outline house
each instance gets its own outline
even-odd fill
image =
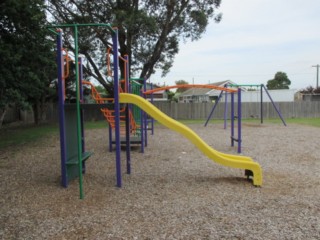
[[[296,89],[278,89],[274,90],[268,90],[268,92],[274,102],[292,102],[296,99],[295,98]],[[260,89],[256,91],[250,91],[242,92],[241,98],[241,102],[260,102],[261,100],[261,93]],[[264,89],[262,94],[263,100],[263,102],[271,102],[270,98],[265,90]]]
[[[180,94],[179,98],[179,102],[189,103],[194,102],[211,102],[217,100],[221,92],[221,90],[202,88],[191,88]],[[277,90],[268,90],[269,94],[274,102],[293,102],[295,97],[296,89],[279,89]],[[258,84],[257,90],[248,89],[244,87],[241,87],[242,92],[241,93],[241,102],[261,102],[261,94],[260,87]],[[227,81],[216,82],[208,85],[213,85],[221,87],[225,87],[227,85],[237,85],[233,81],[227,80]],[[269,97],[265,90],[263,90],[263,102],[271,102]],[[226,101],[224,97],[219,100],[222,102]],[[234,97],[236,98],[237,93]]]
[[[146,95],[146,99],[150,101],[168,101],[168,95],[166,90],[161,90],[152,94],[148,94]],[[154,84],[150,83],[146,83],[146,91],[158,88],[160,88],[160,87]]]
[[[318,93],[304,93],[300,91],[299,91],[295,93],[294,97],[295,101],[320,101],[320,94]]]
[[[189,88],[189,89],[183,92],[179,95],[178,101],[181,102],[187,103],[196,102],[211,102],[216,100],[220,94],[221,90],[212,89],[206,88]],[[227,81],[222,81],[209,84],[207,85],[212,85],[220,87],[224,87],[228,84],[232,85],[233,84],[237,84],[229,80],[225,80]]]

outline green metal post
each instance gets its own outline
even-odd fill
[[[74,27],[74,38],[75,44],[74,42],[75,48],[75,58],[76,64],[75,62],[76,73],[76,77],[75,75],[76,81],[76,99],[77,119],[77,139],[78,155],[78,159],[79,179],[79,185],[80,199],[84,198],[83,190],[83,186],[82,165],[82,152],[81,131],[81,124],[80,117],[81,119],[80,110],[80,99],[79,74],[78,53],[78,28],[76,24]]]
[[[75,63],[76,73],[76,117],[77,121],[76,125],[77,129],[77,147],[78,163],[79,177],[79,181],[80,199],[84,199],[83,186],[83,180],[82,155],[82,146],[81,125],[81,119],[80,98],[80,93],[79,72],[79,66],[77,62],[78,60],[78,27],[98,26],[107,27],[109,31],[113,34],[117,33],[116,32],[112,27],[110,24],[94,23],[89,23],[87,24],[60,24],[49,26],[48,27],[48,28],[51,32],[55,32],[51,29],[62,28],[74,28],[74,41],[75,57],[76,65]]]

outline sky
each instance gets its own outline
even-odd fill
[[[151,82],[174,86],[176,80],[184,80],[192,84],[206,84],[226,80],[230,80],[238,84],[267,84],[268,80],[273,79],[275,74],[279,71],[285,72],[291,81],[290,89],[301,89],[311,86],[316,87],[317,80],[317,68],[312,66],[320,64],[320,0],[230,0],[223,0],[219,10],[223,15],[221,23],[211,22],[200,40],[194,42],[180,43],[180,48],[170,72],[165,78],[161,78],[161,72],[157,72],[149,78]]]

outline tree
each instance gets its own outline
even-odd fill
[[[189,84],[187,81],[183,80],[179,80],[175,81],[175,84],[178,85],[182,85]],[[187,88],[178,88],[176,91],[176,93],[181,93],[186,91],[187,90],[189,89]]]
[[[313,86],[310,86],[306,87],[306,88],[299,91],[300,93],[305,94],[320,94],[320,87],[316,88],[311,87]]]
[[[169,90],[167,90],[167,97],[169,101],[174,101],[174,97],[175,93]]]
[[[277,72],[274,77],[274,79],[269,80],[267,83],[267,88],[268,90],[277,89],[289,89],[289,87],[291,84],[291,82],[287,76],[287,74],[283,72]]]
[[[44,27],[46,23],[46,19],[43,2],[42,0],[30,0],[24,1],[4,0],[0,6],[0,59],[1,63],[0,68],[0,110],[1,114],[0,121],[0,127],[9,106],[15,105],[23,109],[32,106],[35,114],[35,121],[38,122],[41,109],[46,97],[53,93],[49,87],[54,75],[56,75],[53,42],[47,38],[48,31]]]
[[[173,64],[174,57],[179,52],[179,40],[199,40],[205,31],[211,17],[218,23],[221,19],[221,14],[216,14],[216,10],[220,5],[221,0],[199,0],[195,1],[185,0],[178,1],[170,0],[151,1],[127,0],[108,1],[104,0],[87,1],[83,0],[72,0],[68,1],[60,0],[50,0],[48,8],[54,19],[54,22],[63,23],[84,23],[93,22],[110,23],[117,27],[119,35],[119,51],[122,55],[127,54],[130,62],[130,74],[139,74],[139,78],[149,78],[157,69],[162,71],[162,76],[166,76]],[[80,52],[86,56],[90,66],[86,69],[90,75],[96,79],[106,88],[108,92],[112,92],[112,87],[111,82],[106,79],[101,72],[105,71],[105,58],[104,54],[107,48],[111,46],[110,39],[110,34],[103,28],[86,28],[80,30],[81,40],[79,43]],[[71,48],[72,37],[70,34],[72,30],[65,30],[65,43]],[[123,66],[120,64],[121,71],[123,74]]]

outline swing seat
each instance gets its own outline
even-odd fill
[[[239,139],[231,136],[231,138],[230,136],[231,140],[236,141],[234,142],[239,142]],[[240,142],[241,142],[241,141],[240,140]]]

